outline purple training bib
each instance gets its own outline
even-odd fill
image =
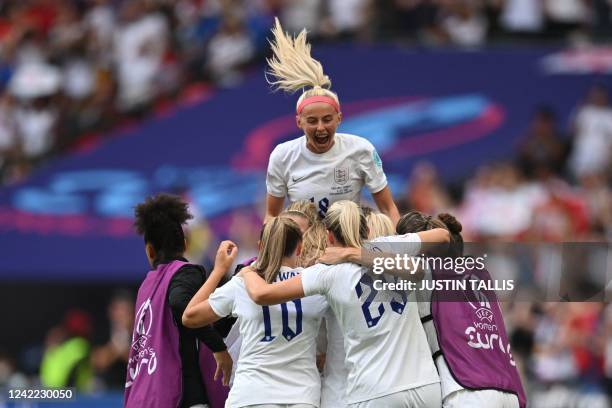
[[[460,275],[446,271],[433,271],[434,280],[447,279],[456,279],[466,282],[466,289],[462,294],[449,290],[433,290],[431,303],[433,322],[437,332],[438,342],[442,353],[455,380],[466,389],[495,389],[517,395],[521,408],[526,407],[526,399],[524,390],[510,350],[510,346],[498,301],[495,292],[471,283],[480,281],[491,282],[491,277],[486,269],[467,271]],[[457,299],[460,295],[464,299]]]
[[[154,408],[166,408],[179,407],[182,395],[182,370],[179,349],[179,332],[174,321],[171,309],[167,301],[167,292],[171,279],[178,270],[187,263],[179,260],[157,266],[156,270],[150,271],[138,291],[132,341],[129,356],[124,401],[124,407],[129,408],[149,407]],[[200,366],[205,387],[212,408],[223,408],[228,392],[227,388],[222,386],[220,381],[213,381],[216,364],[211,351],[200,342]]]

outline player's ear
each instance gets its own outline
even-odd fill
[[[336,242],[336,240],[332,232],[328,230],[327,231],[327,241],[329,246],[335,246]]]
[[[338,112],[338,124],[341,123],[343,117],[342,112]]]
[[[154,248],[152,244],[148,243],[146,243],[145,248],[146,255],[149,262],[152,267],[156,256],[156,253]]]
[[[301,116],[300,114],[296,114],[296,126],[301,129],[302,129],[301,120]]]
[[[301,254],[302,250],[302,242],[300,241],[297,246],[295,252],[295,254],[298,258]]]

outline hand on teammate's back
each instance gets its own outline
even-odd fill
[[[216,370],[214,376],[215,382],[219,377],[222,373],[222,382],[224,386],[229,386],[229,382],[232,374],[233,361],[228,351],[227,350],[219,352],[213,353],[214,358],[217,364]]]

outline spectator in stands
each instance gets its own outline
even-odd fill
[[[24,156],[29,160],[35,163],[45,158],[51,153],[58,136],[57,131],[60,119],[60,115],[57,102],[61,84],[61,75],[57,67],[44,63],[24,63],[19,66],[9,82],[9,91],[16,101],[15,112],[15,127],[19,140],[19,144]]]
[[[241,18],[236,11],[231,11],[222,19],[219,30],[213,37],[208,45],[207,52],[208,69],[213,79],[223,86],[231,86],[236,84],[241,78],[240,69],[249,62],[255,53],[254,44]]]
[[[519,152],[518,163],[525,175],[530,178],[536,178],[545,179],[551,176],[560,176],[565,164],[569,149],[568,142],[564,139],[559,130],[555,114],[549,107],[543,106],[538,109],[535,113],[528,131],[519,147]]]
[[[327,36],[354,37],[358,30],[364,26],[367,7],[367,0],[329,0],[327,3],[328,9],[328,13],[321,25],[322,34]]]
[[[575,34],[579,31],[584,29],[590,18],[589,1],[583,0],[544,0],[544,8],[547,22],[546,26],[547,35],[553,39],[557,39],[566,37],[570,34]]]
[[[439,6],[437,2],[415,0],[389,0],[380,2],[371,2],[377,6],[372,6],[375,10],[369,12],[372,14],[377,36],[382,38],[397,37],[401,39],[419,40],[428,43],[439,43],[441,36],[441,30],[438,23]]]
[[[568,382],[576,378],[578,374],[578,368],[570,347],[568,335],[568,329],[567,322],[565,318],[569,311],[570,303],[542,303],[543,313],[538,320],[536,327],[535,334],[534,365],[533,369],[536,376],[540,381],[546,384],[558,382]]]
[[[121,291],[114,294],[108,306],[109,330],[110,328],[108,341],[104,345],[94,348],[92,352],[92,365],[96,373],[100,376],[106,388],[123,390],[125,386],[125,375],[128,359],[129,349],[131,345],[131,337],[133,324],[134,310],[134,298],[129,292]]]
[[[308,32],[312,39],[318,36],[320,25],[320,18],[324,4],[324,0],[303,0],[299,1],[291,0],[284,0],[280,15],[280,20],[287,31],[296,34],[305,28]]]
[[[460,0],[449,3],[446,8],[447,15],[442,19],[442,26],[449,41],[453,44],[463,47],[474,47],[481,46],[485,43],[488,27],[487,22],[482,14],[482,10],[476,6],[475,0]]]
[[[156,86],[155,82],[160,71],[162,61],[169,39],[168,24],[164,15],[143,1],[134,0],[123,3],[120,16],[120,23],[114,39],[114,52],[119,88],[118,100],[120,109],[125,112],[140,113],[147,108],[155,96]]]
[[[530,0],[501,0],[502,7],[500,17],[501,26],[505,32],[516,38],[532,38],[537,35],[541,34],[544,29],[544,14],[542,2]]]
[[[478,170],[477,176],[468,183],[462,207],[464,226],[468,226],[470,231],[478,237],[485,239],[489,237],[513,240],[519,235],[527,231],[532,222],[533,210],[547,197],[544,188],[537,184],[526,183],[520,176],[518,169],[509,163],[501,163],[493,166],[485,166]],[[500,214],[505,214],[501,218]]]
[[[573,148],[570,159],[570,167],[574,176],[579,179],[590,174],[599,173],[604,173],[609,170],[611,161],[612,141],[612,109],[609,104],[607,89],[600,85],[595,85],[589,92],[587,100],[584,106],[580,107],[575,117],[574,124],[574,137]]]
[[[0,351],[0,390],[2,390],[6,396],[6,389],[25,388],[28,386],[28,380],[25,375],[17,370],[16,364],[14,358],[10,354]]]
[[[429,214],[436,214],[449,209],[450,205],[450,200],[439,179],[435,167],[430,163],[426,162],[422,162],[416,164],[412,172],[408,185],[407,197],[408,203],[407,208]]]
[[[88,313],[78,309],[74,309],[67,312],[62,325],[54,327],[48,332],[45,343],[45,349],[40,369],[40,379],[43,386],[56,388],[75,387],[80,391],[86,391],[90,389],[93,377],[90,362],[90,352],[91,348],[89,339],[92,331],[92,321]]]

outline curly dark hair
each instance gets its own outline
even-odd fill
[[[156,260],[165,259],[169,257],[180,255],[185,251],[185,238],[182,226],[188,220],[193,218],[188,209],[188,204],[179,197],[174,195],[162,193],[148,198],[143,202],[139,204],[135,207],[135,219],[134,226],[139,235],[143,235],[145,243],[151,244],[155,250],[156,254]]]

